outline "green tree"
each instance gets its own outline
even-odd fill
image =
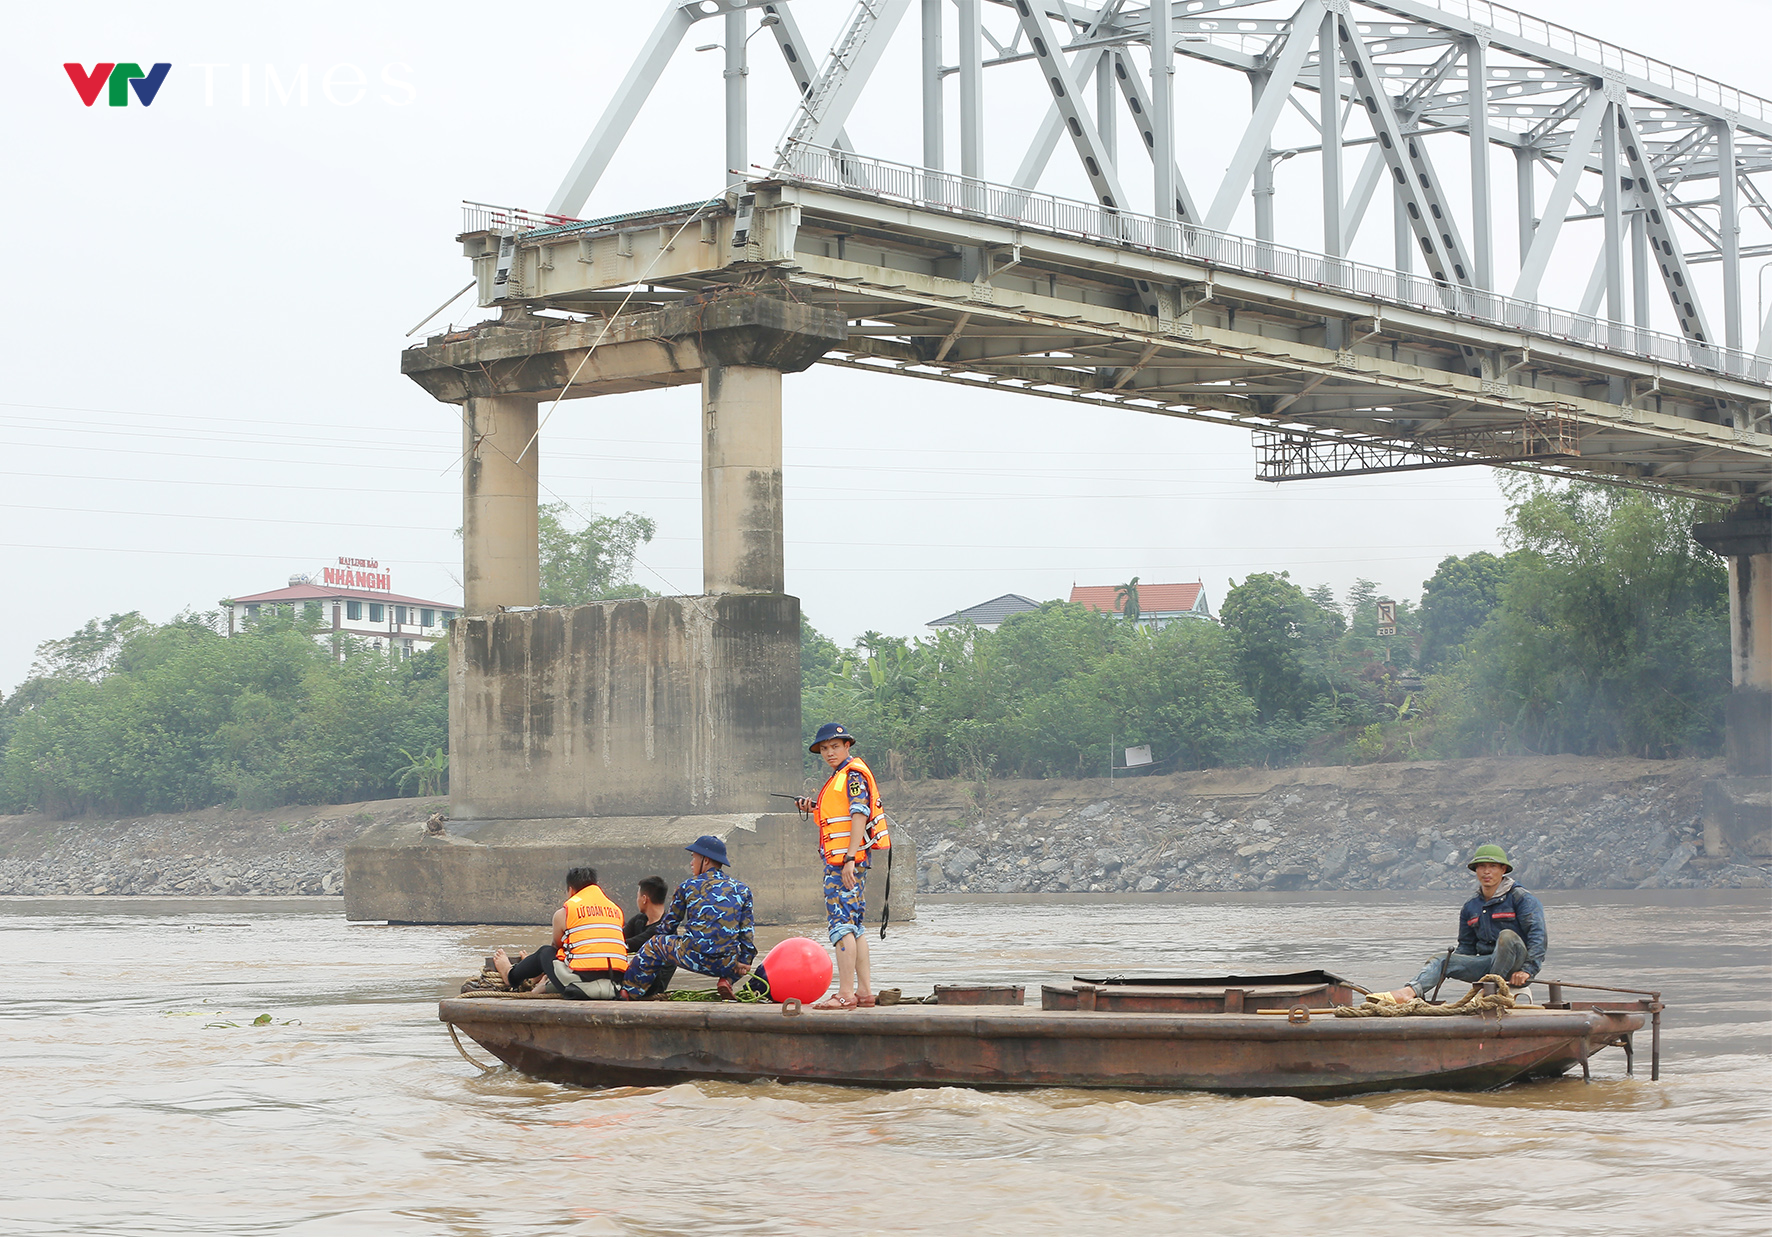
[[[1115,598],[1121,614],[1127,622],[1136,623],[1140,617],[1141,609],[1138,586],[1140,577],[1135,576],[1125,583],[1115,587]]]
[[[1289,573],[1256,573],[1229,588],[1220,609],[1220,617],[1231,636],[1245,684],[1264,724],[1283,716],[1301,717],[1316,697],[1328,692],[1327,645],[1344,627],[1339,617],[1324,609],[1289,580]]]
[[[652,596],[651,591],[634,583],[632,575],[638,548],[652,539],[656,526],[651,518],[629,512],[618,516],[595,516],[581,522],[566,502],[543,505],[538,512],[538,537],[540,561],[540,597],[543,605],[570,606],[611,598]]]
[[[98,680],[111,667],[131,638],[153,627],[137,610],[103,619],[95,618],[67,638],[40,643],[31,673],[34,678]]]
[[[263,808],[289,802],[327,802],[399,794],[400,748],[420,752],[447,745],[447,663],[438,649],[402,661],[353,641],[341,662],[315,640],[319,624],[286,616],[266,617],[232,638],[220,636],[214,617],[184,615],[165,625],[135,624],[103,658],[95,677],[39,678],[15,695],[31,702],[11,717],[9,740],[0,759],[0,803],[55,812],[187,810],[221,803]],[[44,664],[52,667],[56,650],[73,650],[77,665],[96,666],[81,650],[91,646],[92,625],[72,637],[82,648],[55,641]]]
[[[841,651],[835,643],[816,629],[802,613],[800,624],[801,644],[801,671],[803,692],[821,687],[840,667],[842,660]]]
[[[1501,589],[1510,569],[1510,560],[1483,550],[1463,557],[1449,556],[1441,560],[1432,578],[1424,582],[1420,608],[1422,635],[1420,662],[1425,669],[1437,668],[1458,655],[1462,647],[1501,602]]]
[[[1720,745],[1723,703],[1729,689],[1726,573],[1722,560],[1692,542],[1689,527],[1703,511],[1690,501],[1583,483],[1555,483],[1534,479],[1512,484],[1508,539],[1518,550],[1500,587],[1500,602],[1470,642],[1464,739],[1485,750],[1662,756],[1715,752]]]

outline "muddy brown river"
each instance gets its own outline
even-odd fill
[[[434,1013],[493,945],[542,939],[513,929],[347,925],[334,901],[0,899],[0,938],[13,967],[0,1008],[0,1234],[626,1234],[1191,1232],[1276,1235],[1504,1228],[1518,1234],[1765,1234],[1772,1231],[1772,905],[1765,891],[1547,894],[1553,976],[1664,990],[1668,1002],[1662,1082],[1648,1082],[1646,1033],[1634,1080],[1615,1049],[1595,1059],[1595,1081],[1565,1080],[1476,1095],[1415,1092],[1333,1101],[1048,1090],[1006,1094],[947,1089],[883,1092],[768,1083],[586,1091],[476,1070],[459,1057]],[[1457,899],[1444,894],[1194,895],[1136,903],[1097,898],[928,904],[875,948],[876,982],[918,992],[956,980],[1058,982],[1076,971],[1217,972],[1329,967],[1368,985],[1400,983],[1452,937]]]

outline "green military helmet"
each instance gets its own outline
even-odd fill
[[[1478,847],[1467,864],[1467,868],[1473,871],[1478,864],[1485,863],[1497,863],[1503,865],[1510,873],[1514,868],[1509,860],[1503,848],[1493,844],[1487,844]]]

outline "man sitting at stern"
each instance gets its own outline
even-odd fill
[[[629,962],[621,991],[622,999],[637,999],[651,991],[663,967],[671,965],[717,978],[722,993],[731,993],[730,981],[748,973],[756,952],[753,936],[753,902],[751,890],[725,872],[728,860],[724,841],[706,834],[684,849],[691,853],[690,878],[679,885],[656,930]]]
[[[1477,877],[1478,891],[1461,910],[1456,953],[1431,958],[1413,982],[1389,993],[1374,994],[1372,999],[1403,1003],[1435,991],[1446,977],[1474,984],[1491,974],[1501,976],[1513,988],[1524,988],[1542,968],[1548,946],[1543,905],[1511,878],[1512,866],[1501,846],[1491,844],[1478,847],[1467,866]]]
[[[597,886],[597,872],[591,867],[572,868],[567,875],[568,897],[553,917],[553,944],[539,948],[513,965],[502,948],[493,953],[493,962],[500,976],[514,990],[545,974],[551,987],[560,995],[575,999],[615,999],[616,985],[628,967],[621,909]]]

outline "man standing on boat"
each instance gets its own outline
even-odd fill
[[[731,981],[747,973],[756,954],[753,932],[753,898],[749,887],[727,874],[728,857],[724,841],[706,834],[685,848],[691,855],[690,878],[678,885],[667,912],[659,919],[656,931],[629,961],[621,992],[622,999],[636,999],[647,994],[667,965],[715,977],[723,993],[730,995]]]
[[[824,759],[833,772],[816,798],[802,797],[795,801],[801,811],[815,814],[824,869],[823,885],[830,939],[837,958],[838,992],[813,1007],[821,1009],[850,1009],[874,1007],[868,944],[864,930],[866,874],[870,849],[889,850],[890,840],[876,779],[867,764],[850,753],[855,740],[842,724],[831,722],[821,726],[808,750]]]
[[[572,868],[567,875],[568,897],[553,917],[553,941],[512,964],[502,948],[493,953],[493,963],[501,978],[514,990],[545,974],[556,993],[573,999],[613,999],[628,964],[621,909],[599,889],[595,868]]]
[[[1457,952],[1430,959],[1415,980],[1391,993],[1375,994],[1375,998],[1403,1003],[1435,991],[1446,977],[1473,984],[1492,974],[1502,976],[1512,988],[1524,988],[1543,967],[1548,941],[1542,904],[1511,878],[1512,865],[1502,847],[1491,844],[1478,847],[1467,866],[1477,877],[1478,893],[1465,904],[1460,914]]]

